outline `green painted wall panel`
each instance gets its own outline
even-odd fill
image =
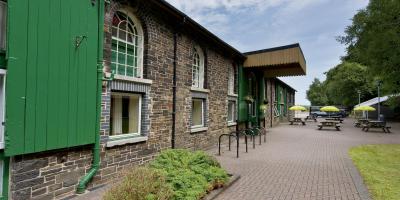
[[[6,93],[7,110],[6,111],[6,131],[5,138],[6,148],[6,153],[21,154],[25,152],[24,146],[25,144],[25,122],[24,118],[25,114],[26,84],[27,86],[26,79],[27,52],[28,46],[27,38],[28,26],[28,16],[27,14],[29,10],[26,1],[11,0],[8,3],[8,42],[8,59],[7,63],[8,67],[8,73],[6,83],[7,90]],[[13,146],[9,144],[13,142]],[[11,135],[7,133],[12,133]]]
[[[57,0],[9,0],[8,49],[8,67],[6,97],[7,104],[6,111],[6,155],[16,155],[94,143],[95,133],[96,109],[97,77],[98,8],[98,4],[92,6],[91,1],[71,0],[67,1]],[[80,46],[76,48],[75,43],[77,37],[83,38]]]
[[[239,113],[238,117],[239,117],[238,121],[241,122],[247,121],[248,115],[248,106],[246,100],[245,102],[245,97],[249,94],[248,87],[248,82],[247,77],[242,66],[239,66]]]
[[[265,113],[260,109],[261,105],[263,105],[265,100],[266,100],[265,93],[265,81],[263,76],[259,76],[261,77],[258,77],[258,84],[259,88],[258,95],[259,96],[258,101],[258,111],[259,115],[258,115],[260,119],[264,119],[265,117]]]

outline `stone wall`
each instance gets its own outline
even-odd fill
[[[177,81],[177,119],[176,144],[178,148],[202,149],[211,147],[217,144],[218,138],[220,134],[235,130],[234,126],[228,127],[227,119],[228,89],[228,72],[229,68],[233,67],[233,61],[222,56],[205,44],[200,41],[196,41],[190,38],[190,35],[181,35],[178,40],[178,65],[179,67],[177,73],[178,80]],[[205,88],[210,91],[202,94],[207,97],[206,104],[207,109],[205,120],[209,130],[193,133],[191,133],[191,116],[192,96],[197,92],[191,90],[191,70],[193,49],[195,45],[199,45],[205,53],[206,61],[205,71],[206,77]]]
[[[148,162],[160,151],[171,147],[172,119],[173,35],[173,30],[171,26],[158,16],[154,14],[144,1],[139,1],[135,3],[129,3],[125,1],[117,3],[113,2],[107,7],[105,21],[104,72],[110,72],[111,48],[111,22],[113,13],[122,6],[129,4],[133,12],[141,21],[145,35],[144,40],[144,78],[152,81],[145,93],[147,104],[147,114],[141,117],[150,119],[144,123],[150,128],[146,134],[147,140],[142,142],[110,147],[106,147],[110,132],[110,114],[112,83],[107,81],[103,81],[103,92],[102,96],[100,129],[101,141],[101,160],[100,169],[89,184],[87,188],[92,188],[106,183],[118,176],[122,170]],[[232,67],[233,61],[223,56],[212,48],[212,45],[200,40],[188,33],[183,33],[178,38],[177,87],[176,145],[180,148],[199,149],[209,148],[217,144],[217,139],[220,134],[235,130],[235,126],[228,127],[227,123],[228,81],[228,68]],[[12,157],[10,164],[10,198],[15,199],[59,199],[74,194],[79,180],[90,170],[92,163],[92,145],[82,147],[65,149]],[[208,130],[197,133],[190,133],[191,99],[192,95],[191,86],[191,69],[193,45],[200,44],[206,55],[206,87],[211,91],[207,94]]]

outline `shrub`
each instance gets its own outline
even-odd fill
[[[165,200],[169,199],[176,200],[198,200],[205,196],[209,191],[222,186],[228,180],[228,176],[225,170],[221,168],[216,159],[201,151],[191,152],[187,150],[165,150],[146,168],[137,168],[129,172],[121,184],[114,187],[106,193],[104,200]]]
[[[200,199],[209,191],[222,186],[228,180],[228,176],[225,170],[221,168],[216,159],[201,151],[191,152],[189,150],[167,150],[161,153],[150,165],[153,168],[164,171],[167,177],[167,182],[172,186],[175,193],[173,199],[179,200],[184,199]]]
[[[107,192],[103,198],[105,200],[166,200],[171,199],[174,193],[170,185],[166,183],[166,178],[162,171],[150,168],[141,167],[135,168],[125,174],[124,173],[125,178],[121,183],[114,186]]]

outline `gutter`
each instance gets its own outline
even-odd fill
[[[98,8],[99,9],[98,18],[98,49],[97,56],[98,54],[97,73],[97,83],[96,112],[95,136],[95,141],[93,149],[93,163],[91,168],[87,174],[83,177],[81,179],[77,187],[77,194],[81,194],[85,192],[88,182],[92,179],[97,172],[100,167],[100,126],[101,98],[102,92],[103,70],[103,38],[104,32],[103,34],[104,28],[104,0],[98,0],[99,5]]]

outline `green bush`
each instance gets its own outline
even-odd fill
[[[201,151],[191,152],[187,150],[166,150],[159,155],[150,165],[149,167],[164,171],[167,177],[167,182],[172,186],[175,193],[173,199],[179,200],[188,199],[200,199],[209,191],[222,186],[228,179],[228,175],[224,169],[222,169],[216,159]]]
[[[142,167],[138,167],[140,168],[135,168],[125,174],[124,173],[125,178],[121,183],[116,185],[106,192],[105,196],[102,198],[105,200],[168,200],[172,198],[174,193],[170,185],[166,183],[165,175],[162,171],[154,169]]]
[[[216,159],[201,151],[191,152],[187,150],[165,150],[146,168],[137,168],[128,173],[126,177],[121,184],[113,188],[107,192],[104,198],[106,200],[164,200],[168,199],[177,200],[197,200],[202,198],[210,191],[216,188],[223,186],[228,179],[228,174],[220,165]]]

